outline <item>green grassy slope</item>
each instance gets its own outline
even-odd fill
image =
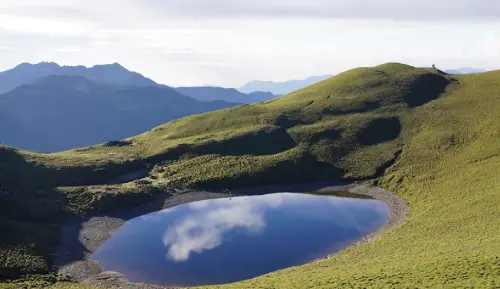
[[[382,186],[396,191],[410,202],[410,215],[404,224],[370,244],[357,246],[328,259],[296,268],[288,269],[249,281],[228,286],[227,288],[329,288],[369,287],[386,288],[390,287],[469,288],[496,288],[500,286],[500,203],[500,141],[500,117],[498,113],[500,106],[500,87],[498,83],[500,71],[470,76],[460,76],[458,83],[449,88],[447,94],[429,104],[415,109],[404,121],[403,150],[399,160],[379,179]]]
[[[145,201],[164,188],[207,188],[247,186],[269,183],[300,182],[337,178],[352,179],[376,178],[379,184],[405,197],[410,202],[410,214],[404,224],[369,244],[360,245],[325,260],[277,272],[251,280],[220,287],[237,288],[302,288],[419,286],[438,287],[500,287],[500,209],[500,165],[500,115],[500,72],[456,76],[446,75],[432,69],[419,69],[399,64],[385,64],[377,67],[355,69],[284,97],[250,106],[246,105],[216,112],[193,116],[168,123],[118,145],[98,146],[49,155],[38,155],[3,149],[0,154],[0,180],[7,188],[17,193],[7,201],[31,213],[18,215],[14,212],[0,214],[1,230],[14,222],[23,222],[22,231],[0,239],[0,268],[10,268],[43,273],[50,265],[52,243],[37,237],[36,231],[65,215],[73,215],[95,210],[107,210]],[[106,181],[124,173],[145,167],[151,168],[151,177],[125,184],[105,185]],[[42,216],[54,218],[43,223],[32,221]],[[47,202],[42,210],[37,210],[32,203]],[[29,236],[33,241],[19,242]]]

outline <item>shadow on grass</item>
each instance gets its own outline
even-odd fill
[[[405,95],[404,99],[407,104],[411,107],[418,107],[438,98],[445,90],[449,83],[448,79],[441,75],[432,73],[428,73],[420,76],[413,82],[410,88],[410,93]]]
[[[393,140],[399,137],[402,129],[401,124],[398,118],[394,117],[392,118],[384,118],[376,119],[371,121],[358,133],[357,137],[360,142],[365,145],[372,145],[384,142]]]

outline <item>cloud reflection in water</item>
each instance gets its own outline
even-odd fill
[[[225,199],[208,200],[189,204],[191,212],[188,216],[180,219],[167,229],[163,237],[163,243],[167,249],[167,258],[172,261],[177,262],[187,261],[192,253],[201,253],[206,250],[214,249],[222,244],[224,233],[233,229],[240,228],[245,230],[249,233],[257,233],[263,230],[266,225],[264,213],[267,209],[277,208],[283,205],[285,201],[289,204],[295,200],[301,202],[300,195],[292,193],[283,193],[252,197],[236,197],[231,200]],[[356,214],[358,210],[374,209],[371,201],[359,202],[346,198],[324,198],[332,207],[331,219],[337,226],[355,228],[361,232],[372,226],[371,222],[360,218],[361,214]]]
[[[264,210],[268,208],[276,208],[283,204],[285,198],[288,200],[295,197],[293,194],[279,194],[274,195],[268,195],[257,198],[247,197],[241,197],[233,198],[230,202],[226,199],[205,201],[189,204],[194,213],[185,218],[180,220],[173,226],[168,229],[163,238],[164,245],[168,247],[167,257],[171,260],[180,262],[188,260],[191,253],[195,252],[198,253],[218,247],[222,242],[222,235],[227,231],[236,228],[241,228],[245,229],[249,232],[260,232],[265,226],[264,215]]]
[[[131,281],[159,284],[171,286],[189,286],[226,283],[247,279],[284,268],[299,265],[341,250],[367,234],[374,231],[390,219],[390,210],[383,202],[375,200],[291,193],[279,193],[267,195],[206,200],[178,206],[146,215],[129,221],[109,240],[94,253],[92,259],[103,263],[103,270],[124,273]]]

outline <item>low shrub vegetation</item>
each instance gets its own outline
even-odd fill
[[[56,220],[62,221],[67,216],[81,215],[96,211],[103,212],[141,203],[172,189],[247,187],[266,184],[316,181],[330,179],[373,180],[380,186],[391,190],[409,200],[410,212],[404,223],[368,244],[356,245],[340,253],[312,263],[279,271],[250,280],[213,288],[337,288],[364,287],[494,288],[500,286],[500,168],[500,71],[471,75],[450,76],[434,69],[416,68],[401,64],[390,63],[375,67],[354,69],[278,99],[179,119],[131,139],[134,145],[104,145],[46,155],[23,152],[4,147],[0,149],[0,181],[9,194],[0,194],[0,201],[17,209],[1,211],[0,224],[2,235],[0,239],[0,275],[45,274],[50,272],[51,255],[58,232],[49,228]],[[142,168],[149,168],[153,177],[143,181],[109,185],[108,180]],[[49,289],[92,288],[81,285],[55,283]],[[35,209],[33,203],[48,204],[42,209]],[[49,232],[50,238],[40,238],[40,231]],[[36,287],[39,281],[23,280]],[[0,288],[16,288],[7,282]]]

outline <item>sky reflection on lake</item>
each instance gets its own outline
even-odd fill
[[[390,219],[390,211],[386,204],[377,200],[349,198],[292,193],[280,193],[267,195],[208,200],[187,204],[145,215],[129,221],[91,257],[103,264],[105,270],[121,272],[133,281],[167,285],[185,286],[226,283],[250,278],[283,268],[301,264],[337,251],[358,240],[363,236],[375,231]]]

